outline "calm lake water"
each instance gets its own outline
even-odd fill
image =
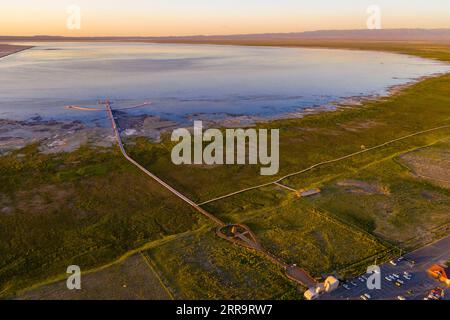
[[[449,66],[438,62],[402,55],[378,52],[318,49],[166,44],[93,43],[37,43],[35,48],[0,60],[0,118],[25,119],[38,115],[46,119],[88,119],[102,118],[101,114],[63,109],[64,105],[83,104],[93,104],[99,99],[107,97],[115,101],[115,107],[125,107],[151,100],[152,106],[126,111],[134,114],[143,113],[159,115],[165,118],[181,121],[201,115],[221,118],[233,115],[248,115],[270,117],[297,111],[303,108],[325,105],[352,96],[385,95],[390,86],[403,84],[420,77],[450,70]]]

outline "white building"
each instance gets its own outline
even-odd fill
[[[315,288],[311,288],[304,292],[304,296],[306,300],[314,300],[318,298],[320,293],[316,292]]]
[[[326,293],[327,292],[331,292],[337,289],[339,285],[339,280],[332,276],[328,276],[325,281],[324,285]]]

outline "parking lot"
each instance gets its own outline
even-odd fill
[[[391,300],[396,299],[400,296],[408,300],[423,300],[433,288],[440,287],[447,291],[444,300],[450,300],[450,292],[449,287],[428,275],[427,270],[430,266],[436,263],[441,264],[445,264],[450,257],[450,236],[443,239],[432,244],[405,255],[403,258],[393,260],[393,263],[389,262],[380,266],[381,276],[381,289],[368,290],[366,278],[367,279],[370,274],[363,275],[345,283],[340,285],[338,289],[330,294],[323,295],[320,299],[333,300],[348,300],[361,299],[361,295],[368,294],[367,300],[372,299],[376,300],[385,299]]]

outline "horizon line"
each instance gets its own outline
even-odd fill
[[[0,35],[0,38],[35,38],[39,37],[56,38],[157,38],[181,38],[204,37],[221,37],[244,36],[252,36],[275,35],[297,35],[324,32],[367,32],[380,33],[384,31],[408,31],[406,30],[415,31],[450,31],[450,27],[428,28],[419,28],[394,28],[372,29],[320,29],[308,31],[273,32],[249,33],[219,34],[212,35],[204,34],[180,35],[166,35],[162,36],[146,35],[103,35],[81,36],[59,35],[42,34],[26,35]]]

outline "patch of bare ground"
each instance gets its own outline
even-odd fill
[[[442,195],[436,192],[431,191],[427,190],[423,190],[421,193],[422,197],[430,201],[444,201],[448,199]]]
[[[374,194],[389,195],[390,191],[388,187],[381,184],[377,182],[373,182],[371,183],[363,181],[357,180],[348,179],[342,180],[337,182],[337,185],[344,188],[346,192],[352,193],[365,194]]]
[[[450,150],[437,148],[428,148],[402,155],[400,158],[403,163],[410,169],[412,175],[418,178],[424,179],[441,187],[450,188]]]
[[[44,185],[34,189],[19,191],[15,196],[15,202],[16,204],[14,210],[34,214],[46,213],[60,209],[62,203],[68,203],[75,192],[74,187],[68,186]]]
[[[125,129],[124,132],[126,136],[143,136],[148,138],[156,142],[160,142],[161,134],[169,132],[177,128],[178,124],[174,121],[163,119],[157,116],[147,115],[133,116],[123,113],[119,111],[117,114],[118,123],[120,128]]]
[[[0,214],[4,214],[7,215],[12,213],[13,211],[11,198],[7,195],[2,193],[0,193]]]
[[[348,131],[355,132],[359,132],[359,131],[373,128],[377,127],[381,125],[381,123],[371,120],[367,120],[369,121],[353,121],[342,124],[341,123],[341,127]]]
[[[23,46],[4,44],[0,44],[0,58],[5,57],[12,54],[25,50],[31,48],[30,46]]]
[[[119,264],[108,267],[102,270],[84,275],[82,269],[81,286],[81,290],[67,290],[66,281],[62,281],[35,289],[18,295],[17,299],[24,300],[87,300],[166,300],[171,298],[160,283],[158,278],[146,263],[141,255],[137,254],[128,258]]]
[[[90,127],[86,127],[83,123],[76,121],[69,122],[65,121],[60,122],[43,120],[38,117],[29,121],[19,121],[4,119],[0,119],[0,154],[13,150],[20,149],[31,143],[40,142],[40,151],[44,153],[50,153],[69,152],[73,151],[82,145],[89,144],[93,146],[106,147],[112,146],[115,140],[110,128]]]

